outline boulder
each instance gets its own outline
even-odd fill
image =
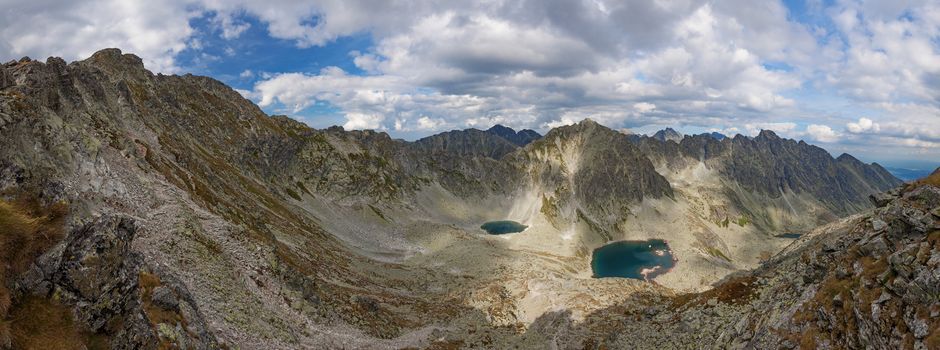
[[[160,286],[153,289],[151,297],[151,300],[154,305],[159,307],[165,310],[175,311],[179,311],[179,301],[174,292],[169,288],[165,286]]]

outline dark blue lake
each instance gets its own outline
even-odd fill
[[[799,233],[783,233],[785,234],[780,234],[775,236],[779,238],[793,239],[797,239],[801,237],[803,235]]]
[[[522,224],[514,221],[506,220],[502,220],[500,221],[495,221],[484,223],[480,228],[492,235],[498,235],[510,233],[521,232],[525,230],[528,226]]]
[[[645,241],[623,241],[613,242],[594,250],[592,257],[592,269],[595,278],[612,277],[630,278],[644,280],[650,280],[669,271],[676,264],[668,244],[664,240],[654,239]]]

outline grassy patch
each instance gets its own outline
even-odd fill
[[[151,324],[155,327],[161,323],[165,323],[174,325],[179,322],[185,326],[185,319],[177,312],[163,309],[154,305],[151,300],[153,291],[156,287],[163,285],[158,276],[147,272],[142,271],[139,275],[139,285],[140,285],[144,310]]]
[[[13,349],[105,349],[109,348],[107,340],[102,337],[97,337],[81,331],[74,321],[69,307],[51,299],[35,296],[27,296],[11,309],[8,322],[11,341]]]
[[[292,198],[298,201],[300,201],[303,199],[302,198],[297,192],[292,189],[288,187],[285,187],[284,189],[287,194]]]
[[[384,220],[388,222],[390,222],[390,220],[377,208],[374,205],[370,204],[369,205],[370,209],[378,216]]]
[[[922,179],[918,180],[918,183],[921,184],[931,185],[935,186],[940,187],[940,168],[939,168],[930,175]]]
[[[730,220],[728,217],[725,217],[725,219],[717,222],[716,223],[719,227],[726,228],[729,226]]]
[[[550,197],[543,194],[542,199],[542,205],[540,211],[547,217],[551,219],[557,218],[560,214],[560,211],[558,207],[558,200],[554,197]]]
[[[183,330],[191,337],[195,338],[197,336],[189,332],[186,318],[177,310],[168,310],[153,304],[152,297],[154,289],[162,285],[162,283],[159,277],[149,272],[141,271],[139,274],[139,284],[143,309],[153,329],[157,330],[162,329],[160,325],[167,329],[175,329],[176,325],[180,325]],[[174,349],[178,348],[177,339],[167,339],[162,332],[158,332],[161,338],[158,347],[160,349]],[[175,338],[174,335],[169,338]]]
[[[757,284],[757,279],[753,276],[736,277],[728,281],[713,289],[700,293],[694,293],[678,295],[673,300],[671,304],[673,311],[687,305],[692,306],[705,304],[710,299],[715,298],[718,302],[737,305],[744,304],[751,300],[758,293]]]
[[[708,246],[706,246],[705,249],[706,253],[710,255],[711,256],[719,258],[729,262],[731,262],[731,259],[725,255],[722,251],[716,248]]]
[[[51,300],[33,296],[20,297],[17,301],[11,290],[12,279],[24,272],[35,259],[58,242],[63,235],[63,227],[68,205],[61,203],[45,206],[32,199],[19,198],[12,200],[0,200],[0,320],[0,344],[9,345],[18,349],[60,349],[83,348],[82,344],[86,342],[73,322],[68,308]]]

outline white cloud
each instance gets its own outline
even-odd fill
[[[254,76],[254,72],[252,70],[248,69],[246,69],[239,74],[239,77],[244,79],[253,77]]]
[[[656,106],[655,104],[643,102],[641,102],[633,105],[633,107],[637,112],[642,113],[646,113],[655,110]]]
[[[862,117],[856,122],[851,122],[846,124],[846,129],[851,133],[857,134],[862,133],[872,132],[876,133],[880,131],[880,125],[874,122],[868,118]]]
[[[231,15],[217,15],[212,18],[212,22],[222,29],[222,37],[229,40],[238,38],[244,32],[252,26],[249,23],[241,22]]]
[[[839,141],[840,135],[830,127],[825,125],[811,124],[806,127],[806,132],[812,139],[820,142],[831,143]]]
[[[363,129],[381,129],[381,123],[384,119],[382,115],[355,113],[346,113],[347,122],[343,126],[346,130]]]
[[[761,130],[771,130],[783,136],[792,137],[791,133],[796,129],[797,125],[792,122],[765,122],[761,123],[748,123],[743,126],[747,135],[751,136],[755,136],[759,134]]]
[[[242,72],[241,76],[262,78],[250,91],[238,91],[271,111],[297,113],[319,102],[331,104],[345,114],[350,126],[426,132],[466,126],[485,127],[497,123],[518,127],[540,128],[568,124],[590,117],[614,127],[666,125],[740,130],[754,136],[761,129],[771,129],[786,137],[807,137],[821,142],[862,143],[884,142],[899,147],[930,148],[940,140],[940,5],[934,1],[891,2],[875,1],[840,1],[830,4],[811,2],[807,16],[824,25],[798,23],[781,2],[680,0],[676,1],[543,1],[539,0],[460,2],[437,0],[397,1],[339,0],[302,1],[298,0],[170,0],[158,3],[110,0],[66,1],[45,0],[28,2],[0,0],[0,51],[13,56],[83,58],[103,47],[114,46],[141,56],[150,70],[180,72],[176,57],[189,47],[202,62],[223,59],[199,54],[204,45],[189,22],[195,18],[209,18],[211,34],[237,41],[251,27],[246,18],[259,21],[271,38],[287,40],[299,47],[328,44],[347,35],[368,34],[375,45],[348,58],[368,75],[355,76],[332,66],[319,72]],[[826,125],[846,125],[836,131]]]
[[[84,1],[0,1],[0,51],[6,56],[29,56],[40,59],[50,56],[58,56],[70,60],[86,58],[101,48],[115,47],[141,56],[148,68],[155,71],[176,72],[175,55],[185,49],[193,31],[188,22],[195,15],[187,10],[184,2],[171,0],[158,2],[110,0]]]
[[[497,118],[525,127],[547,127],[575,118],[591,117],[615,125],[638,122],[640,118],[626,109],[645,114],[654,110],[673,119],[656,121],[708,125],[714,115],[746,115],[771,112],[792,107],[795,102],[780,92],[800,86],[800,80],[793,75],[764,68],[759,52],[779,59],[815,47],[810,44],[752,47],[735,43],[735,39],[755,36],[739,25],[728,25],[728,12],[693,2],[683,5],[638,2],[630,8],[619,5],[601,7],[575,4],[561,10],[542,4],[526,2],[520,6],[530,12],[514,9],[506,4],[456,11],[450,6],[393,26],[378,24],[372,29],[378,40],[373,53],[351,53],[356,66],[370,73],[367,77],[337,77],[328,72],[306,76],[303,82],[286,74],[255,86],[264,107],[280,101],[291,111],[298,111],[310,105],[310,99],[325,100],[348,112],[368,109],[375,113],[405,112],[403,130],[422,116],[441,119],[440,129]],[[631,20],[651,20],[633,17],[645,10],[663,18],[663,23],[650,21],[642,31],[624,22],[628,16]],[[786,12],[778,8],[770,16],[786,24]],[[766,31],[776,39],[790,38],[776,29]],[[629,46],[647,48],[651,51],[641,53]],[[785,30],[799,30],[799,26],[789,26]],[[428,9],[418,5],[418,12]],[[809,37],[798,33],[792,37]]]
[[[940,3],[933,1],[917,1],[907,4],[899,2],[890,7],[878,6],[872,1],[864,2],[844,1],[830,10],[835,13],[834,20],[845,39],[844,54],[829,73],[827,81],[839,88],[848,95],[862,101],[887,101],[899,99],[914,100],[936,104],[939,91],[936,78],[940,72],[940,53],[937,42],[940,35]]]
[[[426,116],[421,116],[423,117],[418,118],[417,122],[418,126],[418,129],[423,130],[435,130],[442,125],[444,125],[443,120],[430,118]]]

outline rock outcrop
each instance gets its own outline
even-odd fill
[[[218,347],[198,307],[184,285],[147,264],[142,257],[131,249],[137,228],[133,219],[119,216],[104,216],[73,230],[59,246],[38,259],[32,270],[26,273],[19,283],[21,292],[55,299],[67,305],[74,306],[77,320],[92,332],[111,338],[111,349],[155,349],[159,346],[174,346],[179,348],[208,349]]]

